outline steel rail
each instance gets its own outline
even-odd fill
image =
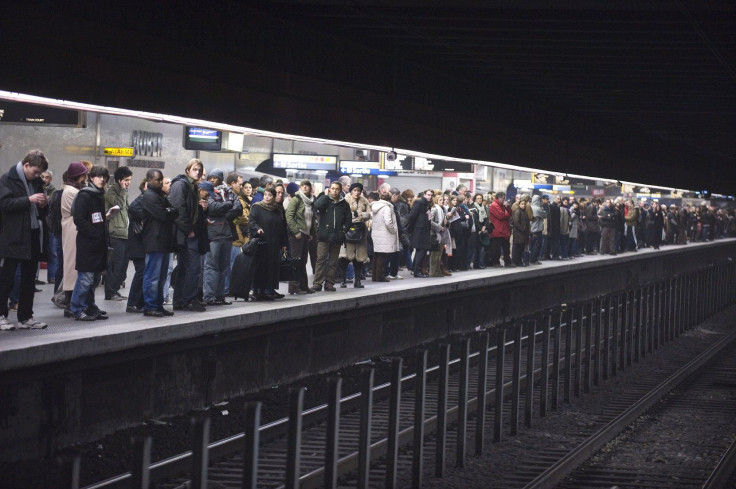
[[[731,476],[736,470],[736,438],[727,450],[723,453],[716,466],[702,487],[702,489],[718,489],[725,488]]]
[[[736,330],[720,340],[698,356],[679,369],[629,408],[573,450],[526,485],[523,489],[537,489],[552,488],[583,463],[606,444],[610,442],[626,428],[690,375],[699,369],[729,345],[736,339]]]

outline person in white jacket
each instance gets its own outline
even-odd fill
[[[400,250],[399,240],[398,225],[393,206],[390,201],[381,199],[371,202],[372,222],[372,227],[371,234],[373,242],[374,254],[372,265],[372,282],[388,282],[389,280],[386,276],[386,261],[389,255]],[[379,198],[377,192],[372,192],[369,196],[369,200],[373,200],[371,197]]]

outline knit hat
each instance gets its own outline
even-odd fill
[[[198,188],[201,189],[206,190],[209,194],[210,196],[214,198],[215,193],[214,192],[214,186],[209,182],[206,181],[199,183]]]
[[[349,188],[349,192],[353,192],[351,191],[355,188],[359,188],[362,192],[363,190],[364,186],[360,183],[356,182],[356,183],[351,184]]]
[[[87,174],[89,170],[83,163],[79,162],[71,162],[67,170],[67,178],[74,179],[78,178],[80,176]]]
[[[220,179],[220,180],[224,180],[224,174],[222,170],[218,168],[214,168],[216,169],[211,170],[209,174],[209,177],[216,177]]]
[[[286,187],[286,192],[290,195],[294,195],[299,189],[299,185],[294,182],[290,182]]]
[[[549,195],[545,194],[540,197],[543,199],[550,200],[550,199]]]

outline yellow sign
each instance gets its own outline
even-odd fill
[[[130,147],[103,147],[103,155],[108,156],[134,157],[135,153],[134,148]]]

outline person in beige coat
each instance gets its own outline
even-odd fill
[[[67,177],[61,199],[62,231],[62,246],[64,263],[63,283],[54,299],[55,305],[67,309],[77,277],[76,264],[76,241],[77,231],[71,212],[73,202],[80,189],[84,187],[87,179],[87,174],[92,165],[87,161],[70,163],[67,172]]]
[[[354,288],[364,288],[361,282],[363,267],[369,260],[367,252],[367,228],[363,234],[362,241],[355,243],[347,242],[341,247],[340,256],[337,264],[340,269],[342,280],[341,287],[346,287],[346,272],[348,264],[352,261],[355,273]],[[372,216],[368,200],[362,195],[363,189],[363,185],[359,183],[354,183],[349,187],[349,192],[345,197],[345,201],[349,204],[352,218],[352,223],[363,223],[365,229]]]

